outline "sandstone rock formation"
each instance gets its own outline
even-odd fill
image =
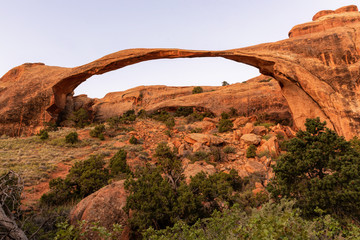
[[[319,116],[328,122],[328,126],[347,138],[350,138],[360,133],[359,81],[360,77],[359,63],[359,42],[360,14],[355,6],[349,6],[333,11],[322,11],[314,16],[314,21],[294,27],[289,34],[290,38],[282,41],[244,48],[221,51],[197,51],[174,49],[132,49],[120,51],[106,56],[88,64],[73,68],[64,68],[47,66],[43,64],[25,64],[11,70],[0,79],[0,114],[1,134],[10,129],[15,134],[20,134],[22,130],[32,129],[51,119],[57,119],[66,107],[68,97],[78,85],[93,75],[101,74],[140,62],[154,59],[169,58],[220,57],[251,65],[259,69],[262,74],[273,77],[278,81],[291,110],[296,127],[302,128],[306,118]]]
[[[110,230],[112,230],[113,224],[116,223],[126,226],[128,217],[123,208],[126,204],[127,194],[124,188],[124,180],[120,180],[104,187],[80,201],[71,212],[70,217],[72,224],[77,224],[78,221],[85,220],[90,223],[93,222],[98,222],[101,226],[105,227]],[[128,239],[128,238],[122,235],[122,239]],[[124,234],[128,233],[124,230]]]

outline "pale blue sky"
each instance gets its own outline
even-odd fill
[[[87,63],[110,53],[129,48],[177,48],[207,50],[217,50],[237,48],[285,39],[289,31],[294,25],[310,21],[313,15],[320,10],[333,9],[359,2],[352,0],[304,0],[300,1],[278,0],[158,0],[97,0],[1,0],[0,17],[0,77],[15,66],[28,62],[42,62],[48,65],[68,67],[74,67]],[[109,92],[123,90],[140,85],[153,85],[162,84],[174,86],[195,85],[220,85],[224,80],[230,83],[240,82],[259,75],[258,69],[224,59],[202,58],[194,59],[158,60],[140,63],[102,75],[92,77],[75,90],[76,94],[86,93],[91,97],[102,97]]]

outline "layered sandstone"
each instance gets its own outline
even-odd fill
[[[14,134],[18,134],[27,129],[31,130],[52,118],[56,120],[66,107],[67,99],[78,85],[93,75],[101,74],[143,61],[164,58],[221,57],[254,66],[259,69],[262,74],[271,76],[279,82],[282,92],[288,103],[292,113],[295,124],[302,129],[306,118],[318,116],[327,121],[329,126],[345,137],[350,138],[360,133],[359,81],[360,77],[359,64],[359,44],[360,14],[354,5],[337,10],[324,12],[315,15],[313,22],[297,26],[290,31],[290,38],[282,41],[244,48],[221,51],[195,51],[175,49],[133,49],[120,51],[106,56],[88,64],[74,68],[68,68],[52,67],[41,64],[26,64],[12,69],[0,79],[0,121],[2,134],[7,129],[12,129]]]
[[[193,107],[201,111],[207,111],[219,115],[223,112],[227,112],[232,108],[236,109],[240,115],[260,115],[267,112],[268,117],[274,120],[283,121],[281,120],[291,119],[291,114],[286,101],[281,93],[281,89],[276,81],[270,77],[266,76],[261,76],[242,83],[238,83],[222,87],[202,87],[205,92],[198,94],[192,94],[193,87],[144,86],[142,86],[121,92],[108,93],[104,98],[95,100],[94,104],[92,107],[96,120],[104,120],[115,115],[120,115],[129,109],[133,109],[137,111],[143,109],[150,113],[163,109],[171,112],[179,107]]]

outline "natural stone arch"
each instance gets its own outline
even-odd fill
[[[319,116],[328,122],[328,126],[347,138],[360,134],[360,108],[359,104],[360,54],[359,43],[360,16],[356,6],[339,9],[332,14],[316,18],[314,22],[300,25],[293,28],[290,33],[291,38],[277,42],[258,45],[251,47],[221,51],[196,51],[176,49],[130,49],[111,54],[88,64],[79,67],[71,68],[52,67],[41,64],[25,64],[11,70],[0,79],[0,119],[1,129],[14,128],[15,131],[24,127],[31,129],[41,125],[42,121],[57,117],[66,104],[66,96],[74,90],[79,84],[95,74],[101,74],[140,62],[154,59],[169,58],[221,57],[250,65],[259,69],[261,73],[271,76],[279,82],[284,96],[287,100],[293,115],[296,126],[302,128],[306,118]]]

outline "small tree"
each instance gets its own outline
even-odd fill
[[[65,138],[65,142],[68,143],[73,144],[79,141],[77,132],[70,132]]]
[[[194,87],[192,91],[192,94],[196,94],[204,92],[203,91],[203,89],[202,88],[198,86],[199,87]]]
[[[82,128],[89,124],[90,120],[89,119],[89,115],[88,111],[83,108],[81,108],[78,110],[73,112],[70,118],[70,120],[74,121],[77,128]]]
[[[326,122],[320,122],[319,118],[314,119],[307,119],[305,125],[307,131],[299,131],[294,139],[290,140],[287,144],[287,153],[281,156],[275,166],[273,166],[275,176],[268,188],[274,199],[278,199],[282,197],[292,198],[296,199],[296,206],[300,207],[306,216],[315,216],[319,213],[316,209],[321,209],[326,213],[336,215],[342,218],[351,218],[360,221],[360,205],[358,204],[360,200],[360,154],[343,137],[339,137],[334,131],[325,127]]]
[[[110,160],[110,164],[109,166],[111,171],[111,175],[115,176],[119,174],[120,173],[130,174],[131,172],[131,171],[126,161],[127,153],[124,149],[120,149]]]
[[[226,86],[230,85],[227,81],[223,81],[222,84],[222,86]]]
[[[255,145],[251,144],[247,149],[246,153],[246,157],[249,158],[254,158],[256,155],[256,151],[257,149]]]
[[[98,139],[103,140],[105,139],[103,134],[105,130],[105,125],[103,124],[99,124],[101,125],[98,125],[93,129],[90,131],[90,136],[93,137],[100,138]]]

